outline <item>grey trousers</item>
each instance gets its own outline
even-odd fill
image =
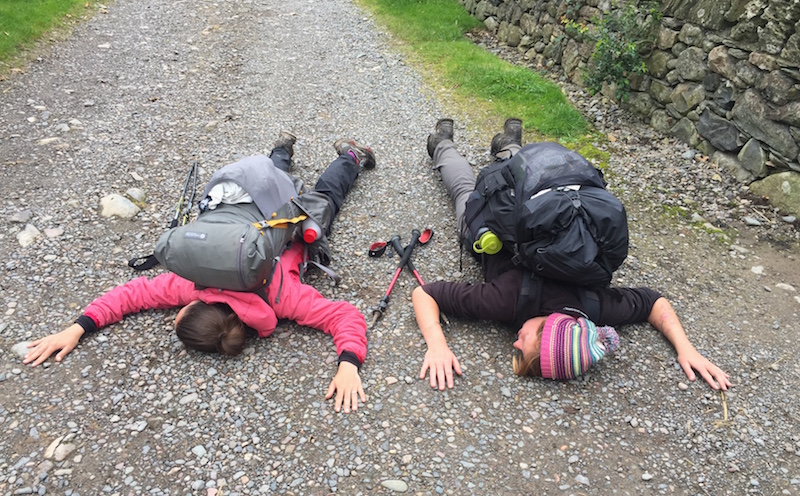
[[[434,167],[440,171],[443,183],[450,197],[453,202],[460,235],[463,239],[467,230],[465,215],[465,205],[470,194],[475,189],[476,177],[470,165],[464,157],[457,151],[453,142],[449,140],[442,140],[435,149],[433,156]],[[505,147],[498,155],[498,160],[507,160],[519,151],[520,147],[516,144]]]

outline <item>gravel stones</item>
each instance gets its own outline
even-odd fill
[[[414,279],[405,271],[398,280],[387,315],[369,332],[369,353],[360,373],[368,399],[355,414],[336,414],[324,396],[337,367],[330,336],[285,322],[270,339],[249,339],[247,352],[235,359],[186,351],[172,332],[173,309],[138,313],[83,339],[62,363],[51,361],[31,370],[9,348],[67,327],[96,295],[134,277],[126,260],[151,250],[171,218],[189,162],[201,163],[200,184],[217,168],[244,155],[267,152],[282,128],[297,134],[296,172],[311,185],[334,156],[332,141],[348,135],[373,147],[379,166],[362,172],[331,231],[332,266],[343,278],[337,287],[312,270],[306,280],[329,298],[349,301],[368,316],[390,280],[397,259],[366,257],[370,242],[431,225],[437,235],[413,257],[424,280],[480,281],[481,269],[459,251],[451,205],[426,155],[425,138],[438,117],[451,114],[456,119],[456,145],[477,168],[488,160],[487,145],[494,132],[438,102],[420,76],[365,14],[345,1],[141,2],[118,0],[20,73],[0,82],[0,148],[4,263],[0,419],[0,493],[76,494],[369,494],[401,490],[420,494],[631,493],[741,494],[743,489],[772,494],[797,487],[800,413],[791,398],[799,381],[792,324],[799,309],[795,294],[776,285],[800,286],[795,253],[773,249],[795,242],[794,225],[757,201],[691,149],[646,128],[606,100],[564,85],[573,102],[616,142],[597,145],[610,156],[607,177],[627,206],[631,231],[631,255],[615,277],[615,284],[651,285],[668,295],[700,350],[734,375],[735,389],[723,396],[698,380],[690,386],[669,345],[645,324],[622,329],[622,348],[581,379],[564,383],[515,377],[510,364],[514,331],[501,326],[456,321],[446,329],[447,340],[465,370],[453,389],[440,392],[417,379],[425,351],[409,301]],[[100,216],[99,199],[133,189],[146,191],[148,203],[131,219]],[[16,238],[28,223],[44,234],[23,248]],[[738,244],[730,246],[719,232],[734,234]],[[761,224],[747,228],[742,217],[758,218]],[[691,221],[695,212],[712,228]]]

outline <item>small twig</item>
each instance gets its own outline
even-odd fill
[[[752,418],[747,412],[744,408],[740,408],[739,410],[746,416],[751,423],[754,428],[758,428],[759,426]]]
[[[767,222],[770,223],[772,223],[772,221],[768,218],[761,212],[757,210],[754,208],[752,208],[752,211],[758,215]]]
[[[728,418],[728,414],[727,399],[724,391],[720,391],[723,409],[723,420],[727,422],[729,420]]]
[[[779,362],[783,361],[786,357],[790,356],[790,354],[787,354],[777,360],[773,363],[768,366],[767,368],[774,368]]]

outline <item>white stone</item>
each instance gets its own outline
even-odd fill
[[[63,439],[63,435],[54,440],[48,447],[45,451],[44,455],[43,455],[45,459],[48,459],[53,457],[55,450],[60,444]]]
[[[76,445],[67,443],[69,444],[61,444],[56,448],[54,453],[54,457],[57,462],[63,461],[65,459],[73,452],[77,449]]]
[[[41,232],[34,226],[30,224],[27,224],[24,230],[17,234],[17,239],[19,243],[22,247],[27,247],[34,243],[38,239],[42,237]]]
[[[408,484],[401,480],[397,480],[389,479],[390,480],[385,480],[381,482],[382,486],[392,491],[399,492],[406,492],[408,489]]]
[[[51,138],[46,138],[42,139],[37,142],[38,145],[42,146],[58,142],[60,141],[60,137],[49,137]]]
[[[143,203],[146,199],[146,195],[145,191],[139,188],[129,188],[126,192],[127,196],[135,202]]]
[[[63,234],[64,231],[63,228],[45,228],[44,232],[48,239],[49,238],[54,238],[59,236]]]
[[[128,199],[116,194],[109,194],[101,199],[100,204],[100,215],[104,217],[110,217],[115,216],[126,219],[132,218],[138,214],[141,209]]]
[[[31,341],[23,341],[12,346],[11,351],[17,355],[20,359],[24,358],[27,354],[29,350],[28,345]]]

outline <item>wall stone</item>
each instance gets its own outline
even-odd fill
[[[783,198],[794,197],[800,203],[800,45],[800,0],[661,0],[662,20],[656,34],[655,46],[644,58],[648,72],[645,76],[631,75],[631,92],[624,106],[656,129],[674,136],[703,151],[740,181],[751,185],[754,192],[772,190],[764,195],[786,208],[795,204]],[[592,45],[565,33],[562,16],[590,25],[594,18],[612,12],[616,4],[608,0],[459,0],[464,6],[502,41],[520,50],[526,59],[543,68],[562,71],[572,81],[582,85],[582,70],[591,64]],[[614,99],[614,88],[604,84],[602,93]],[[800,216],[800,205],[796,205],[791,212]]]
[[[762,178],[767,176],[769,172],[766,163],[767,159],[767,155],[757,140],[752,137],[742,148],[737,157],[742,166],[752,173],[755,178]]]
[[[734,151],[739,149],[740,145],[738,142],[739,132],[735,125],[731,122],[721,117],[714,115],[707,108],[701,115],[696,127],[699,134],[707,140],[718,150],[727,151]]]
[[[800,148],[789,132],[789,126],[774,121],[766,117],[768,110],[766,103],[755,90],[746,90],[743,96],[735,105],[733,111],[733,120],[742,131],[775,149],[779,153],[788,157],[797,156]]]
[[[791,171],[787,171],[770,175],[762,180],[756,181],[750,184],[750,188],[753,193],[763,196],[769,199],[770,203],[782,209],[793,213],[800,212],[800,173]]]

